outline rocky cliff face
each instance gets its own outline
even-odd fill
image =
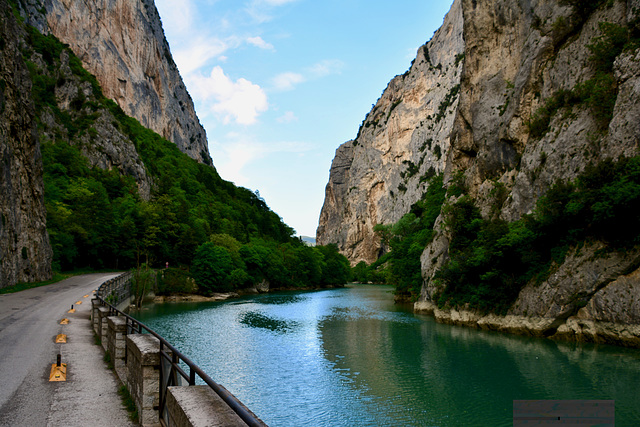
[[[464,60],[443,62],[449,88],[459,89],[439,122],[425,106],[441,104],[450,91],[422,90],[418,109],[402,109],[416,86],[434,87],[427,73],[417,73],[424,46],[408,75],[417,74],[419,81],[395,78],[367,118],[357,139],[340,147],[332,168],[317,236],[321,243],[336,243],[352,262],[376,260],[381,244],[371,231],[374,224],[396,222],[424,192],[421,174],[432,168],[450,183],[454,176],[463,183],[483,217],[514,221],[529,213],[554,182],[575,179],[589,163],[595,164],[607,158],[638,156],[640,139],[640,79],[640,49],[624,49],[614,61],[611,85],[617,92],[610,122],[585,104],[549,107],[563,94],[576,93],[576,89],[596,76],[591,45],[604,35],[603,21],[634,30],[640,8],[638,0],[603,2],[503,0],[488,2],[456,0],[441,29],[426,46],[432,60],[436,54],[435,41],[439,41],[440,51]],[[636,252],[602,254],[603,242],[593,242],[585,248],[575,249],[543,284],[525,286],[506,317],[453,310],[437,310],[434,298],[441,290],[433,275],[449,258],[449,237],[442,214],[434,229],[436,236],[424,250],[421,260],[424,285],[415,309],[431,312],[443,321],[544,336],[572,337],[640,346],[640,315],[636,314],[640,284],[636,279],[640,260]],[[416,135],[430,135],[432,147],[440,146],[442,159],[432,151],[421,152]],[[401,173],[419,164],[417,175],[403,181]],[[370,129],[376,117],[382,117],[382,128]],[[407,143],[400,128],[412,135],[411,143]],[[417,128],[395,126],[410,120]],[[436,133],[420,134],[426,128],[440,130]],[[385,105],[388,116],[375,113]],[[503,188],[502,197],[496,197],[496,187]],[[544,131],[536,132],[535,126],[542,126]],[[461,28],[460,33],[446,29]],[[603,89],[597,83],[592,90]]]
[[[152,1],[115,1],[93,2],[24,0],[19,2],[0,2],[0,288],[22,282],[46,280],[51,277],[52,250],[46,227],[47,212],[45,208],[41,144],[65,143],[77,147],[91,166],[107,170],[114,169],[136,181],[140,198],[150,198],[153,183],[121,118],[124,110],[177,145],[181,150],[200,162],[211,164],[204,131],[195,115],[193,105],[169,52],[158,14]],[[39,34],[52,33],[70,45],[81,58],[82,63],[53,38]],[[33,31],[16,19],[17,13],[39,31]],[[122,110],[104,98],[103,94],[119,102]],[[96,73],[99,82],[83,69],[83,65]]]
[[[196,115],[192,100],[173,60],[162,28],[161,21],[153,0],[101,0],[88,2],[75,0],[45,0],[44,5],[46,12],[46,25],[53,34],[69,46],[80,59],[87,70],[96,76],[106,96],[116,101],[127,114],[139,120],[142,125],[154,131],[177,145],[180,150],[201,163],[211,164],[206,135]],[[37,27],[46,27],[43,23],[33,20]]]
[[[401,218],[426,190],[428,176],[445,172],[447,156],[450,150],[450,136],[457,108],[464,51],[461,1],[455,1],[441,27],[430,41],[419,49],[411,68],[405,74],[394,78],[363,122],[356,139],[345,143],[339,147],[333,162],[317,232],[317,242],[321,245],[336,243],[353,264],[361,261],[372,262],[378,258],[381,250],[380,239],[372,232],[375,225],[392,223]]]
[[[31,78],[21,55],[18,35],[19,29],[7,4],[3,1],[0,5],[0,217],[0,288],[17,282],[38,281],[50,279],[52,253],[46,229],[46,214],[44,206],[44,188],[42,180],[43,170],[38,137],[34,120],[35,110],[31,95]]]

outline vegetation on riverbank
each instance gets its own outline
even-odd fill
[[[244,244],[226,234],[216,234],[197,249],[191,270],[170,269],[164,270],[158,281],[158,295],[184,294],[198,293],[204,295],[215,293],[236,291],[266,284],[272,288],[287,288],[292,289],[342,285],[348,282],[350,277],[350,268],[348,260],[339,253],[335,245],[312,247],[294,244],[280,244],[270,241],[257,239]]]
[[[505,313],[516,299],[521,289],[529,282],[541,283],[561,264],[571,247],[578,247],[590,241],[606,242],[609,251],[624,251],[640,244],[640,222],[637,217],[640,210],[640,156],[615,160],[608,159],[597,165],[589,165],[573,182],[558,182],[539,200],[533,213],[511,223],[497,218],[483,218],[472,197],[460,192],[458,185],[450,185],[448,194],[457,196],[442,204],[443,198],[433,198],[437,203],[430,207],[431,212],[442,211],[444,220],[443,225],[450,239],[448,260],[436,273],[434,278],[440,285],[440,293],[434,297],[439,307],[465,307],[483,312]],[[369,280],[381,277],[384,281],[395,285],[397,294],[417,298],[423,281],[419,273],[420,257],[434,229],[427,230],[429,215],[424,210],[418,218],[414,213],[405,215],[398,223],[377,229],[392,235],[381,234],[383,242],[390,240],[392,251],[370,266],[359,265],[354,268],[354,275],[359,280]]]
[[[405,214],[397,223],[387,225],[379,224],[373,229],[381,238],[383,247],[391,249],[369,267],[362,261],[353,268],[352,279],[360,282],[387,283],[395,286],[396,294],[415,299],[420,292],[422,285],[420,257],[425,247],[435,237],[434,224],[441,211],[446,195],[442,174],[430,178],[427,190],[422,199],[412,206],[409,213]]]

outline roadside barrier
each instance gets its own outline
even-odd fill
[[[130,390],[133,396],[137,392],[139,396],[136,403],[151,400],[156,393],[160,393],[158,403],[149,405],[149,414],[146,407],[138,408],[143,425],[160,421],[163,425],[170,426],[180,423],[174,420],[181,417],[170,414],[167,403],[172,391],[169,387],[182,386],[185,381],[188,386],[196,386],[197,377],[205,384],[248,426],[267,426],[232,394],[214,381],[194,363],[152,329],[117,308],[124,301],[128,301],[131,296],[131,284],[132,274],[128,272],[106,282],[99,288],[95,296],[92,312],[94,328],[101,339],[105,349],[113,348],[112,357],[118,357],[115,353],[119,347],[117,340],[124,343],[124,351],[120,353],[125,365],[132,358],[146,361],[159,359],[159,369],[150,369],[148,374],[144,373],[144,369],[138,367],[125,371],[116,367],[116,372],[130,372],[124,380],[120,374],[122,381],[135,390]],[[107,344],[107,328],[118,329],[121,333],[113,332],[112,343]],[[148,390],[150,384],[159,384],[159,389]],[[159,375],[158,381],[146,377],[152,375]],[[144,399],[141,394],[152,397]],[[116,323],[114,316],[120,317]],[[107,325],[107,318],[111,319]],[[159,341],[159,350],[156,345]],[[124,327],[118,328],[117,324]]]

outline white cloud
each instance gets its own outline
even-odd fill
[[[303,153],[309,151],[313,148],[311,144],[302,142],[265,142],[259,141],[250,136],[233,132],[225,135],[222,141],[215,141],[210,148],[216,161],[216,168],[223,179],[232,181],[237,185],[246,186],[250,184],[250,180],[245,174],[245,169],[258,160],[275,153]]]
[[[156,6],[165,18],[162,21],[164,31],[168,33],[178,34],[190,31],[192,29],[194,12],[195,6],[192,0],[156,0]]]
[[[308,72],[312,75],[317,78],[323,77],[334,74],[340,74],[344,65],[343,61],[337,60],[324,60],[315,64],[308,69]]]
[[[222,116],[223,123],[228,124],[233,120],[239,124],[247,125],[255,123],[259,114],[268,109],[267,96],[261,87],[243,78],[234,81],[226,75],[220,66],[215,66],[208,77],[198,73],[194,73],[187,77],[192,96],[203,103],[210,111]]]
[[[286,111],[284,115],[276,119],[280,123],[290,123],[294,121],[297,121],[298,119],[292,111]]]
[[[298,0],[263,0],[259,2],[262,3],[272,6],[281,6],[285,4],[290,3],[297,1]]]
[[[269,50],[274,50],[274,46],[272,44],[268,43],[261,38],[260,36],[255,36],[257,37],[248,37],[246,40],[248,43],[262,49]]]
[[[277,90],[284,91],[294,90],[295,86],[310,80],[325,77],[334,74],[339,74],[344,66],[342,62],[338,60],[323,60],[305,69],[304,73],[286,72],[276,75],[272,80],[273,87]]]
[[[286,72],[276,75],[272,80],[273,85],[277,90],[286,91],[294,89],[296,84],[297,85],[307,80],[302,74],[291,72]]]
[[[282,6],[296,1],[298,0],[254,0],[247,6],[246,10],[247,14],[257,23],[262,23],[267,22],[273,19],[271,12],[274,8]]]
[[[232,38],[225,41],[212,37],[208,38],[204,37],[200,37],[195,39],[191,39],[189,43],[179,43],[173,54],[174,59],[182,75],[187,75],[204,66],[210,60],[214,58],[219,57],[233,45],[238,43]]]

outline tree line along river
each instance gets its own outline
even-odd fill
[[[392,288],[385,286],[351,285],[344,288],[307,292],[290,292],[249,296],[223,302],[201,303],[168,303],[151,305],[134,315],[168,340],[196,363],[216,381],[226,387],[270,426],[512,426],[513,400],[562,399],[615,400],[616,426],[637,425],[640,419],[640,350],[612,346],[562,342],[517,336],[439,324],[429,317],[413,314],[409,308],[393,304]]]

